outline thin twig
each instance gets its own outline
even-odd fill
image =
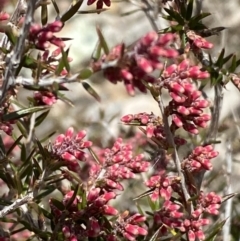
[[[144,8],[142,8],[142,9],[149,21],[151,25],[154,30],[154,31],[158,32],[159,30],[159,29],[155,21],[154,16],[150,13],[154,13],[154,7],[152,7],[150,3],[149,4],[148,0],[142,0],[143,4],[144,3],[146,7]]]
[[[164,106],[163,101],[161,95],[158,102],[162,116],[164,124],[164,128],[166,136],[170,145],[173,147],[174,151],[174,160],[178,174],[180,178],[180,181],[181,187],[184,197],[186,204],[188,204],[188,200],[190,199],[190,196],[186,187],[186,183],[185,178],[182,172],[181,166],[181,162],[179,158],[177,150],[169,125],[168,120],[165,114],[164,113]],[[193,211],[193,207],[192,202],[189,207],[190,208],[189,212],[191,213]]]
[[[214,86],[214,90],[215,94],[214,101],[212,109],[212,116],[210,125],[209,130],[205,143],[210,143],[208,142],[216,140],[219,124],[220,115],[222,107],[223,97],[223,87],[219,84],[218,84]]]
[[[232,193],[231,177],[232,171],[232,148],[230,140],[228,140],[227,142],[227,146],[226,159],[225,157],[226,163],[227,185],[227,189],[225,193],[225,195],[228,195]],[[222,231],[223,233],[223,241],[227,241],[230,240],[231,221],[232,204],[233,200],[232,198],[229,198],[226,202],[224,218],[227,219]]]
[[[32,200],[33,196],[32,198],[32,193],[31,193],[27,195],[22,198],[17,200],[12,204],[10,206],[6,206],[3,210],[0,211],[0,218],[2,218],[8,214],[14,211],[21,206],[27,203]]]

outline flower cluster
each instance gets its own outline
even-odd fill
[[[85,154],[84,149],[89,148],[92,144],[92,142],[88,141],[83,141],[83,139],[86,135],[86,131],[82,131],[78,132],[74,137],[74,131],[72,127],[69,127],[65,134],[61,134],[56,138],[54,143],[51,145],[51,149],[50,151],[54,158],[62,160],[64,160],[67,166],[70,170],[75,172],[78,173],[80,172],[80,167],[78,163],[79,160],[84,162],[85,158]]]
[[[214,150],[212,145],[208,145],[206,146],[197,146],[192,152],[182,163],[182,169],[184,169],[188,171],[189,172],[200,172],[203,170],[210,170],[212,169],[212,165],[210,161],[211,159],[216,157],[217,155],[218,157],[218,152]]]
[[[181,212],[180,211],[181,206],[172,202],[168,200],[164,202],[160,210],[155,212],[154,215],[154,224],[161,228],[161,232],[164,233],[166,232],[166,227],[177,228],[181,226],[181,218],[183,217],[183,213]]]
[[[179,181],[176,177],[172,177],[165,175],[167,174],[162,174],[160,175],[155,175],[149,178],[145,183],[146,186],[149,187],[152,192],[150,195],[150,198],[154,201],[155,201],[159,199],[159,197],[166,199],[164,200],[168,200],[171,198],[173,190],[172,189],[172,184],[175,182],[179,182]]]
[[[147,235],[147,231],[138,224],[146,219],[140,213],[129,217],[127,216],[119,215],[115,222],[111,222],[112,230],[109,230],[111,224],[101,217],[109,215],[114,216],[118,215],[118,211],[113,207],[109,205],[109,201],[116,198],[116,190],[122,191],[123,187],[120,182],[125,179],[133,178],[135,174],[147,171],[150,163],[144,160],[144,155],[140,154],[134,157],[132,151],[132,146],[127,144],[123,144],[120,138],[116,140],[112,148],[100,150],[96,153],[98,156],[98,162],[94,161],[82,151],[84,149],[90,147],[92,143],[88,141],[82,141],[86,134],[84,131],[79,132],[74,137],[73,132],[73,128],[69,128],[65,135],[62,134],[57,137],[51,148],[51,152],[54,157],[65,161],[69,169],[81,176],[81,169],[78,163],[78,160],[84,161],[88,165],[88,176],[86,179],[86,201],[83,203],[82,197],[77,195],[73,201],[74,192],[70,191],[66,193],[62,201],[65,208],[61,210],[58,205],[56,207],[54,200],[50,200],[50,207],[55,216],[55,223],[61,226],[62,232],[66,240],[78,240],[84,237],[102,237],[106,240],[116,240],[120,235],[131,241],[140,235]]]
[[[55,218],[54,222],[59,225],[66,240],[72,241],[73,240],[81,240],[87,237],[96,237],[101,236],[100,232],[107,229],[105,221],[99,221],[103,215],[108,215],[115,216],[119,213],[117,210],[108,204],[108,202],[116,197],[116,194],[112,192],[104,192],[98,188],[92,188],[87,194],[85,204],[81,197],[77,195],[73,201],[72,198],[75,192],[71,191],[67,192],[63,198],[62,203],[64,208],[60,209],[59,206],[56,206],[54,200],[50,198],[50,207]]]
[[[59,58],[62,52],[62,48],[57,47],[54,51],[50,52],[48,49],[44,51],[42,55],[41,56],[41,61],[47,65],[49,65],[49,68],[47,69],[43,69],[42,74],[43,75],[45,76],[50,73],[50,74],[54,71],[56,70],[59,65],[60,58]],[[69,73],[68,72],[65,68],[61,71],[60,76],[65,76]],[[67,59],[68,62],[71,62],[73,60],[72,58],[68,56]]]
[[[29,37],[29,41],[33,43],[38,49],[43,50],[50,47],[50,43],[56,45],[57,47],[64,48],[65,46],[65,44],[62,38],[61,38],[54,36],[54,33],[60,32],[63,26],[63,23],[60,21],[54,21],[54,22],[42,27],[41,25],[37,24],[33,24],[30,28]]]
[[[209,77],[209,73],[201,71],[200,66],[190,66],[189,61],[184,59],[179,65],[174,64],[167,67],[163,72],[161,76],[159,85],[167,89],[172,99],[169,103],[167,111],[168,115],[172,115],[173,124],[175,128],[183,127],[187,131],[193,134],[198,134],[198,130],[197,127],[205,128],[207,124],[211,117],[207,114],[203,114],[203,109],[209,106],[209,102],[201,97],[203,96],[200,91],[198,91],[192,83],[192,79],[204,79]]]
[[[202,229],[202,227],[207,225],[210,223],[209,219],[198,218],[198,219],[191,218],[187,219],[187,218],[183,220],[182,219],[181,225],[179,228],[180,231],[187,234],[188,238],[189,241],[194,241],[199,240],[201,241],[205,239],[205,237],[204,233]]]
[[[46,105],[50,106],[54,104],[55,102],[56,104],[57,98],[57,97],[53,92],[49,91],[36,91],[35,93],[34,91],[34,95],[33,97],[35,101],[35,105]]]
[[[146,126],[146,135],[148,138],[152,138],[166,148],[168,148],[168,143],[161,118],[159,116],[155,116],[153,113],[149,114],[144,112],[143,113],[133,114],[135,115],[131,114],[126,115],[121,118],[121,121],[126,124]],[[179,145],[183,145],[187,142],[184,139],[177,136],[174,136],[174,140],[176,145],[181,146]]]
[[[121,181],[127,179],[134,178],[136,173],[147,172],[150,163],[144,160],[144,154],[139,154],[134,157],[132,151],[132,146],[128,144],[123,144],[122,139],[118,138],[111,149],[105,149],[98,153],[99,160],[99,164],[94,162],[91,164],[90,173],[90,178],[91,182],[98,182],[95,185],[108,190],[124,190],[120,182]]]
[[[191,45],[192,44],[196,49],[196,47],[198,48],[211,49],[213,46],[213,44],[209,42],[205,39],[202,37],[198,35],[193,31],[188,31],[187,34],[186,33],[188,39]]]
[[[139,226],[139,223],[141,223],[145,221],[146,219],[146,217],[138,213],[131,216],[129,216],[129,212],[127,211],[120,215],[114,224],[114,232],[116,232],[116,234],[119,234],[125,238],[130,241],[135,241],[137,236],[142,235],[142,236],[146,236],[148,232],[147,232],[146,228]],[[116,240],[118,239],[113,239],[114,237],[115,236],[110,237],[112,238],[111,240]],[[110,238],[109,236],[108,240],[110,241]]]
[[[202,213],[203,212],[208,213],[214,215],[218,215],[219,213],[219,211],[220,205],[222,201],[220,196],[213,192],[207,193],[209,194],[205,194],[202,192],[201,191],[199,197],[197,201],[198,202],[198,206]]]
[[[193,241],[198,240],[204,240],[205,236],[203,232],[202,227],[208,225],[211,221],[208,219],[200,217],[205,212],[210,213],[214,215],[218,215],[218,210],[220,206],[221,200],[219,196],[214,193],[209,193],[204,196],[202,192],[197,201],[197,205],[194,211],[190,215],[182,213],[183,207],[169,200],[165,200],[160,210],[156,211],[154,214],[154,224],[162,228],[160,230],[163,234],[167,231],[167,227],[176,229],[187,235],[189,240]]]
[[[112,6],[111,5],[111,1],[109,0],[88,0],[87,3],[87,5],[91,5],[97,1],[96,5],[97,9],[102,9],[104,4],[108,7]]]
[[[168,46],[175,40],[175,36],[171,33],[160,36],[155,32],[150,32],[143,37],[135,44],[133,49],[129,50],[125,49],[123,44],[117,46],[112,49],[108,55],[104,55],[99,61],[92,63],[93,70],[97,71],[102,69],[106,78],[113,83],[117,83],[119,81],[123,81],[129,94],[133,96],[135,92],[135,88],[138,88],[142,92],[146,92],[146,88],[142,81],[142,80],[148,83],[154,83],[156,80],[152,74],[154,70],[161,70],[163,67],[163,63],[161,62],[161,58],[173,58],[178,56],[178,52],[174,49]]]

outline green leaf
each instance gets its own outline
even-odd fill
[[[35,200],[39,200],[40,201],[48,195],[52,193],[52,192],[56,190],[56,185],[48,185],[46,190],[40,193],[40,194],[35,197]],[[54,201],[54,206],[56,206],[55,203],[56,205],[57,201],[58,200]],[[64,204],[60,205],[60,207],[65,207],[62,205]],[[58,203],[60,203],[59,200]]]
[[[61,72],[64,68],[64,66],[69,73],[70,69],[70,66],[67,58],[68,58],[69,49],[66,50],[66,53],[62,48],[62,56],[60,60],[59,61],[58,67],[55,72],[56,75],[59,76]]]
[[[84,68],[86,69],[82,69],[79,73],[78,78],[82,80],[83,80],[87,79],[91,77],[93,73],[91,69],[89,68]]]
[[[79,207],[78,206],[78,210],[82,210],[82,209],[86,208],[87,204],[87,195],[85,190],[83,189],[81,189],[79,193],[80,196],[82,200]]]
[[[46,118],[48,115],[50,111],[51,110],[48,110],[44,112],[36,118],[35,125],[35,127],[39,126],[41,123],[42,125],[42,123]]]
[[[88,10],[84,10],[78,11],[78,14],[89,14],[98,13],[98,14],[105,11],[110,10],[106,8],[101,8],[103,9],[96,9]]]
[[[98,35],[99,41],[99,43],[105,54],[108,55],[109,53],[109,49],[106,41],[99,27],[97,27],[96,30]]]
[[[223,60],[225,52],[225,49],[223,48],[215,64],[215,66],[220,67],[221,68],[223,64]]]
[[[20,135],[15,141],[12,145],[8,150],[6,155],[8,156],[13,150],[20,142],[23,137],[23,135]]]
[[[27,138],[28,137],[28,133],[25,127],[21,121],[17,121],[17,125],[18,129],[25,138]]]
[[[88,148],[89,151],[96,163],[100,165],[101,162],[100,161],[98,157],[91,147]]]
[[[22,60],[21,63],[22,61],[22,66],[26,68],[35,69],[37,68],[37,65],[36,60],[31,57],[27,55],[25,55]]]
[[[97,42],[99,43],[97,43],[93,52],[91,56],[91,59],[94,61],[96,61],[100,59],[101,55],[101,48],[100,41]]]
[[[48,9],[46,4],[43,4],[41,7],[41,22],[44,27],[47,23],[48,21]]]
[[[204,241],[214,241],[217,235],[222,229],[226,221],[226,219],[222,221],[215,224],[214,227],[211,227],[211,232],[208,236]]]
[[[193,6],[193,0],[189,0],[189,2],[187,6],[186,15],[186,20],[190,20],[191,16],[192,16]]]
[[[186,18],[186,14],[187,8],[186,10],[187,6],[187,0],[183,0],[185,1],[180,2],[179,1],[177,5],[181,5],[180,6],[179,12],[181,16],[185,19]]]
[[[229,68],[229,72],[232,73],[236,70],[237,66],[236,65],[236,55],[233,55],[232,62],[231,61],[231,66]]]
[[[174,21],[179,22],[177,23],[183,26],[185,23],[183,18],[182,17],[182,16],[186,16],[184,15],[181,16],[180,14],[173,10],[166,8],[163,9],[170,15],[168,16],[171,16]]]
[[[101,98],[100,97],[94,89],[86,82],[82,82],[82,84],[85,90],[99,102],[101,101]]]
[[[57,208],[61,211],[63,211],[65,208],[66,207],[62,204],[63,203],[58,200],[54,198],[51,198],[51,203]]]
[[[19,174],[20,178],[25,178],[27,176],[32,176],[33,172],[33,168],[31,163],[26,162],[26,165],[24,162],[24,166],[23,164],[20,171],[19,169]],[[27,180],[26,178],[25,183]],[[29,184],[28,182],[27,184]]]
[[[36,176],[35,174],[36,179],[38,179],[43,172],[43,171],[39,164],[38,160],[36,160],[36,158],[31,159],[33,160],[34,166],[37,171],[38,171],[38,175]]]
[[[165,33],[170,33],[168,32],[173,33],[175,33],[181,31],[183,28],[183,26],[178,24],[179,25],[174,25],[170,27],[168,27],[159,31],[158,33],[160,34]]]
[[[229,54],[228,56],[223,59],[222,67],[225,63],[226,63],[232,58],[233,54]]]
[[[194,25],[204,18],[205,18],[211,15],[211,13],[202,13],[198,15],[191,18],[189,22],[190,25],[189,26],[192,24]]]
[[[0,155],[1,157],[6,156],[6,151],[4,143],[2,137],[2,135],[0,135]]]
[[[16,44],[17,40],[17,36],[15,36],[15,35],[12,28],[11,27],[7,27],[6,31],[5,32],[6,36],[7,35],[9,41],[14,45]]]
[[[68,10],[68,11],[64,13],[60,19],[62,22],[66,22],[67,21],[71,18],[72,18],[73,15],[75,15],[81,6],[83,2],[83,0],[79,0],[78,2],[77,0],[76,4],[74,0],[71,5],[71,6]]]
[[[3,116],[2,120],[5,121],[7,121],[16,120],[33,113],[45,110],[51,108],[48,106],[34,106],[36,107],[32,107],[24,109],[23,109],[13,112],[7,114]]]
[[[81,183],[82,181],[76,173],[68,170],[69,169],[66,169],[64,170],[67,174],[68,175],[74,180],[78,183]]]

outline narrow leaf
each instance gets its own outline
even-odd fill
[[[61,72],[64,68],[65,67],[68,72],[70,71],[70,67],[67,57],[68,57],[69,49],[66,50],[66,53],[62,48],[62,57],[59,62],[58,67],[55,72],[56,75],[59,76]]]
[[[82,84],[85,90],[99,102],[101,101],[101,98],[100,97],[94,89],[86,82],[82,82]]]
[[[211,228],[211,232],[208,236],[204,241],[213,241],[218,233],[221,231],[226,221],[226,219],[221,222],[215,224],[217,225],[213,225],[215,226]]]
[[[12,145],[8,150],[7,152],[7,156],[12,152],[14,148],[18,145],[23,137],[23,135],[20,135],[15,141]]]
[[[88,10],[84,10],[78,11],[78,14],[89,14],[98,13],[99,14],[100,13],[109,10],[106,8],[101,8],[103,9],[98,9]]]
[[[225,52],[225,49],[223,48],[218,58],[218,59],[215,64],[216,66],[221,68],[223,64],[223,60]]]
[[[3,121],[7,121],[19,119],[27,115],[37,112],[44,110],[49,109],[49,106],[34,106],[36,107],[32,107],[24,109],[23,109],[13,112],[7,114],[2,117]]]
[[[193,9],[193,0],[189,0],[189,2],[187,6],[186,15],[186,20],[189,20],[191,18]]]
[[[50,111],[51,110],[48,110],[44,112],[36,118],[35,125],[35,127],[39,126],[46,118],[48,115]]]
[[[184,15],[181,16],[180,14],[173,10],[167,9],[169,8],[164,8],[164,9],[174,20],[175,21],[179,23],[180,25],[184,25],[184,18],[183,20],[182,16],[186,16]],[[184,5],[183,3],[182,5]]]
[[[82,80],[84,80],[90,78],[93,72],[92,71],[90,68],[84,68],[86,69],[82,69],[79,73],[78,78]]]
[[[110,54],[109,53],[109,49],[106,41],[99,27],[96,28],[96,29],[98,36],[100,45],[106,55]]]
[[[83,2],[83,0],[79,0],[79,1],[75,3],[75,2],[74,0],[71,6],[68,10],[68,11],[63,14],[61,18],[61,21],[64,22],[68,21],[76,12],[77,14],[77,12],[81,6]]]
[[[45,4],[41,6],[41,22],[44,27],[47,23],[48,21],[48,11],[47,4],[46,6]]]
[[[193,24],[193,25],[197,23],[204,18],[205,18],[211,15],[211,13],[202,13],[198,15],[191,18],[189,23],[190,25]]]

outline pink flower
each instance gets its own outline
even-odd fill
[[[156,32],[151,32],[147,34],[136,43],[133,49],[126,51],[125,46],[122,44],[117,46],[112,49],[108,55],[104,55],[99,61],[92,63],[92,67],[94,71],[98,71],[102,69],[106,78],[113,83],[117,83],[119,81],[123,81],[125,85],[127,91],[130,95],[134,95],[136,87],[138,89],[142,92],[148,91],[142,81],[143,80],[148,83],[155,83],[156,79],[151,73],[156,70],[161,70],[163,67],[163,63],[160,59],[170,58],[174,58],[178,56],[178,52],[174,49],[168,46],[175,40],[175,36],[169,33],[164,35],[159,36]]]

